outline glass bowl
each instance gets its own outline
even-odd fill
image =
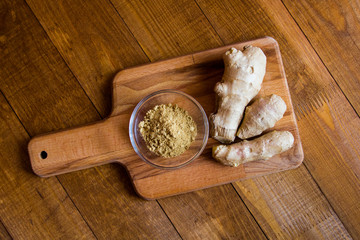
[[[209,126],[206,114],[202,107],[194,98],[187,94],[176,90],[162,90],[153,93],[147,96],[140,101],[135,108],[130,118],[129,131],[130,140],[135,152],[139,155],[142,160],[155,167],[165,169],[174,169],[182,167],[191,162],[201,154],[207,143],[209,131]],[[169,103],[177,105],[188,112],[195,122],[197,126],[197,136],[188,149],[183,153],[176,157],[166,158],[158,156],[147,148],[146,144],[139,130],[138,126],[148,111],[157,105],[164,104],[170,104]]]

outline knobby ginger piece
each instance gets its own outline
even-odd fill
[[[237,136],[242,139],[247,139],[259,135],[266,130],[275,126],[275,123],[282,118],[286,110],[286,104],[281,97],[274,94],[257,100],[251,105],[246,107],[243,121],[242,122],[237,133]]]
[[[293,146],[294,142],[294,137],[290,132],[286,131],[272,131],[260,137],[250,141],[245,140],[241,142],[228,145],[220,145],[212,147],[212,154],[214,158],[220,162],[225,165],[236,167],[244,163],[252,161],[261,160],[266,160],[289,149]]]
[[[222,81],[217,83],[214,90],[217,95],[217,109],[216,113],[210,115],[210,122],[211,126],[210,133],[213,138],[223,143],[230,143],[234,141],[237,130],[243,115],[244,110],[247,104],[257,95],[260,90],[266,69],[266,56],[260,48],[251,46],[246,46],[243,51],[232,48],[225,53],[223,57],[225,68]]]

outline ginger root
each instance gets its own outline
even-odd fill
[[[264,131],[270,128],[274,127],[275,123],[282,118],[286,110],[286,104],[281,97],[274,94],[257,100],[251,105],[246,107],[245,112],[244,118],[238,130],[237,135],[240,139],[246,139],[260,135]]]
[[[210,122],[211,126],[210,133],[213,138],[223,143],[230,143],[234,141],[236,132],[242,118],[245,107],[258,93],[260,91],[262,82],[266,71],[266,56],[259,47],[248,46],[242,51],[232,48],[225,53],[223,57],[224,61],[225,69],[222,81],[217,83],[214,89],[217,95],[217,109],[216,113],[210,115]]]
[[[272,131],[260,137],[250,141],[245,140],[241,142],[228,145],[220,145],[212,147],[212,154],[214,158],[220,162],[225,165],[236,167],[241,164],[252,161],[261,160],[266,160],[289,149],[293,146],[294,142],[294,137],[290,132],[286,131]]]

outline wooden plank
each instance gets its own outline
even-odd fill
[[[0,239],[7,240],[13,239],[12,238],[5,227],[1,221],[0,223]]]
[[[1,89],[18,115],[27,130],[31,135],[75,125],[100,119],[98,114],[78,83],[24,1],[9,1],[2,9],[7,9],[7,13],[2,30],[5,36],[2,47],[1,70]],[[97,237],[106,238],[140,236],[144,238],[169,239],[178,239],[179,235],[156,202],[144,202],[136,197],[133,192],[125,191],[129,186],[129,182],[123,181],[114,183],[109,180],[109,176],[116,177],[118,172],[116,167],[109,166],[103,170],[95,169],[60,177],[60,181]],[[59,202],[50,202],[28,207],[24,212],[18,212],[23,209],[15,204],[25,204],[28,197],[34,195],[40,199],[40,195],[34,192],[25,192],[23,201],[17,200],[6,206],[17,214],[5,214],[4,218],[23,223],[22,217],[26,212],[31,218],[26,220],[31,228],[31,220],[37,228],[19,229],[20,234],[27,234],[31,231],[46,237],[51,228],[62,228],[62,221],[76,228],[82,221],[69,221],[58,216],[64,211],[75,211],[68,206],[70,199],[54,188],[57,178],[40,179],[31,172],[28,166],[25,174],[39,182],[39,194],[49,197],[54,195],[60,198]],[[49,211],[43,214],[50,214],[54,211],[54,216],[39,218],[32,215],[32,208],[43,208],[48,205]],[[24,161],[17,164],[24,164],[29,162],[25,148],[17,149],[23,156]],[[21,198],[23,194],[19,188],[10,193],[13,199]],[[4,223],[11,234],[14,229],[9,228],[18,226]],[[33,182],[24,182],[24,188]],[[23,140],[22,146],[26,147],[27,141]],[[119,176],[125,176],[123,169]],[[84,230],[82,234],[85,238],[87,234]],[[69,232],[73,238],[77,234]],[[57,207],[66,210],[53,210]],[[56,238],[49,236],[50,240]],[[94,8],[92,12],[97,12]]]
[[[359,167],[357,159],[359,159],[359,150],[354,146],[359,146],[359,135],[352,129],[360,129],[360,122],[358,117],[346,100],[304,36],[280,1],[274,1],[270,3],[266,1],[234,2],[198,1],[199,5],[223,40],[228,43],[246,38],[253,38],[264,35],[272,36],[279,41],[295,110],[298,115],[298,122],[305,155],[305,163],[312,175],[348,231],[354,236],[359,236],[360,227],[357,223],[360,218],[359,204],[360,192],[359,179],[355,176],[359,175]],[[304,183],[311,181],[311,176],[300,168],[302,177],[298,179]],[[291,183],[299,180],[291,179],[282,179],[290,183],[285,183],[282,189],[291,188]],[[259,186],[259,190],[271,187],[263,178]],[[257,220],[261,219],[256,213],[255,207],[249,207]],[[262,226],[272,219],[265,219],[259,223]],[[279,210],[279,217],[289,213],[284,213]],[[308,194],[312,194],[318,189],[312,189]],[[311,115],[317,115],[318,123]],[[327,224],[319,219],[318,223]],[[302,229],[297,230],[300,235]],[[249,194],[245,190],[244,194]],[[322,229],[326,229],[323,224]]]
[[[144,63],[148,61],[147,57],[143,53],[141,49],[128,30],[109,1],[101,0],[82,2],[76,2],[64,0],[52,2],[43,3],[37,0],[26,0],[43,27],[71,70],[74,75],[78,80],[102,116],[103,117],[107,116],[110,112],[111,106],[111,82],[116,72],[123,68]]]
[[[291,1],[283,1],[283,2],[314,48],[348,99],[359,115],[360,113],[360,62],[358,61],[360,57],[360,9],[359,2],[351,0],[335,1],[317,1],[313,0]]]
[[[55,22],[53,17],[45,17],[38,13],[49,14],[49,13],[53,14],[57,14],[58,13],[44,12],[42,11],[38,12],[40,8],[44,8],[49,9],[49,6],[42,6],[44,3],[31,2],[29,1],[31,7],[46,29],[50,30],[52,26],[56,26],[58,30],[62,32],[66,32],[68,28],[67,24],[70,23],[64,22],[60,19]],[[54,11],[60,11],[61,19],[63,15],[68,17],[67,18],[73,19],[70,24],[77,21],[78,16],[79,16],[78,12],[73,14],[72,11],[63,10],[63,7],[57,7],[57,4],[56,7],[53,7]],[[98,11],[98,8],[102,8],[107,6],[107,4],[99,4],[102,6],[97,6],[92,9],[87,11],[82,11],[80,7],[81,15],[85,18],[91,18],[94,13]],[[70,43],[78,41],[82,41],[83,36],[80,38],[74,38],[79,35],[76,32],[83,31],[82,30],[82,26],[77,26],[77,29],[75,31],[68,34],[69,36],[74,37]],[[218,198],[218,194],[215,194],[208,197],[207,201],[214,201],[215,198],[217,203],[219,206],[225,201],[221,198]],[[139,54],[132,54],[131,56],[136,59],[138,58],[143,59],[144,56],[142,52],[137,53]],[[106,172],[111,170],[106,170],[108,166],[97,169],[105,175],[110,175]],[[51,31],[47,31],[49,35],[53,42],[57,45],[56,41],[56,36],[51,34]],[[105,48],[101,50],[108,54],[115,50],[112,48]],[[68,56],[74,58],[77,56],[71,55],[67,52],[62,52],[61,50],[61,54],[65,57],[65,55],[70,55]],[[92,211],[95,207],[95,204],[88,207],[88,211]],[[80,4],[75,2],[71,2],[71,7],[74,7],[74,4]],[[190,52],[200,50],[193,47]],[[115,176],[119,175],[112,170],[112,174]],[[116,20],[116,24],[121,24],[121,21]],[[254,231],[259,231],[261,230],[255,227]],[[75,194],[76,190],[73,190],[71,195]],[[194,222],[188,222],[190,227]],[[97,58],[93,58],[92,61],[97,61]],[[244,208],[244,205],[242,205],[238,208]],[[167,5],[168,8],[171,8],[173,6]],[[201,16],[200,11],[196,14]],[[125,187],[126,183],[120,185]],[[99,24],[104,24],[101,20]],[[202,44],[195,46],[201,47]],[[42,18],[46,18],[46,20],[41,20]],[[118,38],[113,41],[119,41]],[[68,49],[77,49],[71,47]],[[66,5],[66,9],[70,7]],[[100,36],[104,36],[104,34],[100,34]],[[250,227],[254,225],[248,224]],[[163,56],[164,59],[168,56]],[[47,4],[54,4],[52,3],[45,3]],[[205,20],[204,16],[201,18]],[[46,27],[48,24],[50,27]],[[71,176],[75,176],[72,173]],[[212,219],[208,219],[209,222]],[[140,222],[146,222],[145,220]],[[121,192],[121,189],[118,190]],[[84,208],[82,212],[86,210],[84,210]],[[93,31],[93,29],[90,30]],[[149,215],[152,216],[154,215]],[[118,220],[113,220],[116,221]]]
[[[183,239],[266,239],[261,231],[255,230],[259,228],[254,220],[253,222],[252,216],[248,214],[248,210],[244,207],[238,207],[244,205],[240,198],[236,194],[232,186],[229,184],[219,188],[211,188],[174,197],[166,198],[160,201],[164,209],[173,223],[181,234]],[[208,201],[209,197],[212,197],[213,201]],[[219,205],[218,197],[222,202]]]
[[[64,238],[79,238],[83,237],[91,239],[95,239],[95,237],[77,209],[56,178],[40,179],[32,173],[28,159],[26,148],[29,137],[12,110],[2,95],[0,95],[0,144],[1,148],[0,155],[0,219],[9,233],[3,233],[5,228],[0,223],[0,238],[4,239],[12,237],[18,239],[53,239],[61,237]]]
[[[260,224],[262,228],[269,238],[274,239],[351,239],[349,234],[336,214],[328,203],[326,199],[319,189],[314,181],[303,181],[310,178],[303,164],[298,171],[298,169],[254,179],[236,183],[235,187]]]
[[[0,72],[1,90],[4,94],[31,135],[51,131],[70,126],[70,121],[74,124],[83,124],[98,119],[97,114],[89,100],[85,98],[81,101],[82,109],[79,108],[79,98],[83,97],[84,93],[76,80],[66,66],[61,57],[51,43],[26,4],[20,0],[15,2],[9,1],[3,3],[4,5],[3,9],[7,9],[3,23],[3,28],[1,55],[0,63],[2,67]],[[52,118],[56,119],[63,124],[58,126],[55,122],[48,120]],[[59,111],[52,110],[57,107]],[[56,86],[53,82],[60,83]],[[26,29],[25,34],[22,29]],[[35,42],[34,39],[40,39]]]
[[[179,2],[174,0],[138,1],[116,0],[112,0],[114,6],[124,20],[134,36],[138,40],[140,45],[151,61],[159,60],[187,54],[217,47],[223,43],[202,13],[193,0],[187,0]]]
[[[308,161],[305,160],[306,165],[328,199],[337,214],[353,237],[359,236],[360,229],[359,225],[360,215],[360,186],[359,177],[360,168],[359,163],[360,155],[359,148],[360,144],[358,131],[359,127],[359,119],[353,109],[344,107],[345,100],[343,95],[337,95],[326,101],[319,108],[310,108],[311,110],[305,113],[305,116],[299,118],[299,128],[303,129],[303,135],[307,139],[315,139],[314,141],[318,141],[316,150],[311,144],[304,146],[304,151],[311,152],[308,156]],[[323,140],[320,143],[319,139]]]
[[[210,196],[209,196],[207,200],[208,201],[214,201],[214,199],[216,199],[217,205],[221,205],[224,201],[222,198],[218,198],[218,194],[214,194]],[[40,21],[44,24],[42,25],[50,24],[54,24],[54,22],[52,18],[51,18],[47,20],[49,21]],[[61,31],[67,31],[67,24],[62,24],[61,27]],[[33,10],[37,13],[36,9],[42,7],[40,6],[35,6],[33,5],[29,2]],[[140,55],[144,53],[138,53],[137,55],[133,54],[132,57],[137,58],[141,58],[144,56]],[[61,16],[66,15],[71,11],[61,11]],[[110,48],[108,49],[101,49],[106,52],[110,52],[114,50],[115,49]],[[53,41],[56,42],[56,38],[51,35],[51,32],[48,32]],[[199,51],[195,47],[191,49],[191,53],[193,51]],[[260,231],[260,229],[254,227],[253,231]],[[41,14],[37,14],[38,19],[42,18]],[[76,33],[72,34],[73,33],[68,34],[71,36],[77,36]],[[194,223],[192,222],[188,222],[188,225],[190,226]],[[93,9],[90,11],[91,13],[98,10]],[[241,205],[237,207],[240,208],[245,208],[243,207],[245,206]],[[171,5],[167,5],[168,9],[169,8],[173,7]],[[86,16],[86,12],[82,12],[83,15]],[[201,16],[200,11],[196,14]],[[64,52],[62,52],[62,56],[63,55],[67,54]],[[249,223],[248,225],[253,226],[255,225]],[[75,37],[72,41],[77,41]],[[71,19],[71,17],[75,18],[75,16],[69,16]],[[89,211],[92,210],[90,205],[89,210]],[[163,56],[161,57],[165,58],[168,56]],[[97,59],[92,59],[93,62]],[[201,18],[205,20],[204,16]],[[195,45],[200,47],[202,46],[200,45]],[[76,3],[72,3],[73,6]],[[117,21],[117,24],[119,24],[119,21]],[[80,41],[82,39],[77,39],[78,40]],[[239,198],[236,198],[236,202],[237,200]],[[78,29],[75,31],[79,31]],[[102,168],[100,169],[104,169],[106,168]],[[47,27],[44,28],[47,29]],[[210,221],[210,219],[207,220]],[[76,16],[77,18],[77,13]]]
[[[145,21],[134,21],[137,19],[130,19],[133,21],[126,21],[126,22],[129,26],[129,27],[132,31],[136,31],[136,29],[142,29],[143,27],[143,22],[145,22]],[[149,33],[150,37],[137,38],[141,45],[146,48],[146,43],[149,42],[149,38],[152,36]],[[303,174],[304,173],[302,177],[303,181],[311,181],[311,177],[307,174],[305,170],[302,170]],[[315,191],[319,193],[319,189],[307,189],[308,193]],[[309,203],[307,204],[314,204],[315,206],[315,201],[312,199],[308,199]],[[315,220],[317,219],[312,216],[308,216],[307,218],[311,220]],[[230,15],[227,13],[223,12],[221,13],[230,17],[233,16],[230,13]],[[149,25],[155,20],[151,21],[146,21],[146,24]],[[242,30],[245,31],[249,29],[251,32],[251,28],[247,27]],[[160,47],[168,44],[170,43],[166,42],[160,45]],[[326,207],[326,201],[323,199],[321,199],[321,202],[325,204]],[[332,212],[333,219],[337,219],[335,214],[333,213]],[[275,209],[272,211],[276,212],[277,210],[279,213],[281,209]],[[127,14],[125,13],[129,11],[128,8],[124,13],[120,12],[120,14]],[[341,230],[339,231],[343,231],[343,227],[335,228]],[[292,197],[296,198],[296,193],[293,193]],[[245,34],[243,39],[242,37],[242,40],[246,40],[246,36]],[[257,35],[259,36],[254,36],[254,38],[260,36],[264,36],[262,35]],[[154,23],[156,24],[151,24],[156,26],[157,22]],[[327,225],[331,227],[331,223]],[[118,11],[121,11],[122,7],[121,10],[119,7]],[[157,30],[153,32],[158,32],[158,28]],[[327,229],[324,226],[323,229]],[[301,232],[301,229],[299,229],[299,232]],[[237,28],[237,33],[239,32]],[[123,18],[126,20],[126,17]],[[234,16],[236,16],[236,14],[233,15]],[[294,212],[294,214],[296,213],[298,212]],[[117,6],[116,4],[113,5]],[[120,6],[123,7],[123,5]],[[148,29],[149,27],[147,26]],[[167,38],[162,38],[165,39]]]
[[[118,238],[125,239],[131,239],[135,238],[144,239],[181,239],[171,223],[156,201],[147,201],[137,196],[124,168],[114,164],[82,171],[74,174],[68,174],[63,177],[59,178],[78,207],[85,219],[91,227],[96,235],[100,239],[114,239]],[[77,186],[73,186],[75,182]]]

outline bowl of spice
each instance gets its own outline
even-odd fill
[[[209,130],[209,126],[206,114],[201,105],[191,96],[183,92],[175,90],[162,90],[153,93],[147,96],[140,101],[135,108],[130,118],[129,131],[130,140],[135,152],[139,155],[141,159],[155,167],[166,169],[174,169],[182,167],[189,163],[199,156],[205,148],[208,138]]]

